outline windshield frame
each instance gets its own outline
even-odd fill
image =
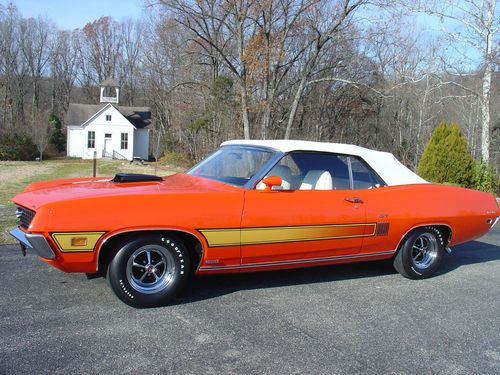
[[[231,145],[222,146],[207,157],[202,160],[187,171],[186,174],[219,182],[232,186],[245,189],[254,189],[258,182],[261,181],[272,168],[285,154],[279,150],[269,147],[260,146],[231,144]],[[223,181],[207,176],[193,174],[192,172],[199,167],[210,160],[222,149],[230,149],[230,148],[242,150],[240,149],[255,151],[262,151],[271,152],[272,154],[268,161],[262,165],[260,169],[243,185],[233,184],[229,182]]]

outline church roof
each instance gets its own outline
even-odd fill
[[[79,126],[83,124],[104,107],[109,104],[103,103],[98,105],[70,103],[66,116],[65,121],[66,126]],[[151,124],[151,111],[149,107],[134,107],[114,106],[128,121],[137,128],[145,128]]]

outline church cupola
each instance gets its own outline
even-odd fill
[[[119,84],[115,80],[108,78],[101,83],[100,88],[100,103],[114,103],[119,104]]]

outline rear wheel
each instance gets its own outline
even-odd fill
[[[443,236],[439,230],[433,227],[429,226],[413,230],[405,239],[399,251],[394,260],[394,268],[402,275],[411,279],[421,279],[429,277],[433,275],[439,266],[444,255],[444,243]]]
[[[136,307],[148,307],[164,305],[177,295],[188,279],[190,267],[190,260],[189,255],[182,242],[176,237],[171,235],[163,236],[148,236],[128,242],[122,246],[109,265],[108,270],[108,281],[113,291],[123,302]]]

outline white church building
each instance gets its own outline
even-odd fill
[[[119,106],[119,86],[117,82],[108,79],[101,83],[100,98],[100,105],[70,103],[66,117],[67,135],[67,155],[71,157],[80,157],[84,159],[92,159],[95,153],[97,158],[107,158],[133,160],[135,158],[148,159],[149,151],[149,131],[148,127],[151,123],[151,112],[149,107],[129,107]]]

